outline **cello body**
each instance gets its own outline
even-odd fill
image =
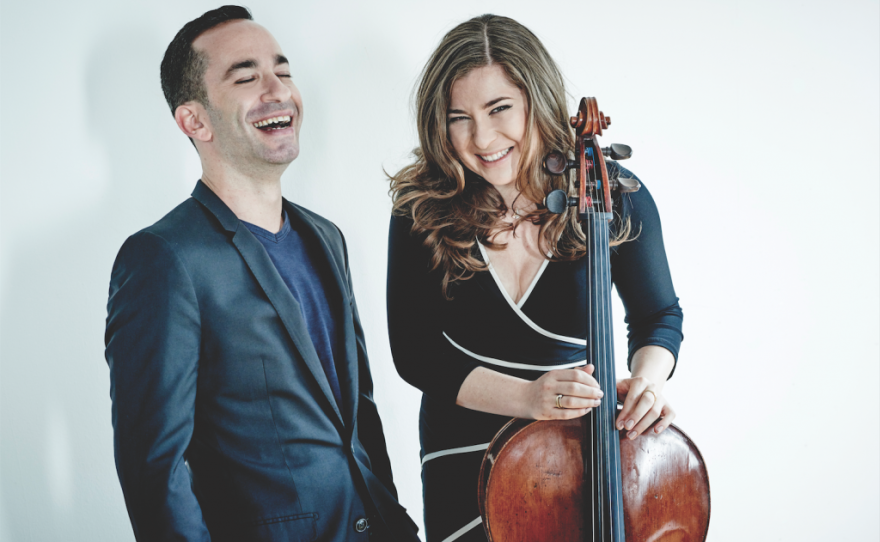
[[[616,428],[617,404],[611,306],[610,238],[614,215],[613,196],[639,190],[638,181],[609,178],[604,156],[625,160],[632,152],[625,144],[600,149],[596,138],[611,122],[598,108],[595,98],[583,98],[577,116],[569,119],[577,137],[574,161],[559,152],[549,153],[543,162],[547,172],[558,176],[573,168],[578,172],[572,187],[579,193],[576,198],[559,189],[547,195],[545,206],[551,213],[562,214],[575,207],[586,245],[587,275],[587,359],[594,367],[593,376],[605,394],[600,405],[582,417],[570,420],[539,421],[514,419],[500,430],[489,446],[483,459],[478,488],[480,512],[488,539],[493,542],[703,542],[707,535],[710,509],[709,482],[702,456],[692,441],[673,424],[657,435],[651,428],[632,441]]]
[[[487,450],[479,481],[480,510],[489,540],[493,542],[536,542],[540,541],[573,542],[589,540],[589,518],[585,518],[582,510],[592,508],[589,489],[593,481],[589,472],[585,476],[582,459],[584,435],[589,433],[590,416],[569,420],[534,421],[514,419],[499,432]],[[673,424],[659,435],[649,430],[635,440],[625,438],[626,431],[619,432],[624,523],[627,540],[642,542],[697,542],[705,540],[709,524],[710,496],[707,471],[699,451],[690,438]]]

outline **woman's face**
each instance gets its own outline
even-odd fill
[[[509,196],[515,196],[515,181],[521,165],[527,117],[527,101],[524,93],[511,82],[501,66],[493,65],[475,69],[452,85],[448,115],[448,132],[452,145],[463,165],[497,188],[509,203]]]

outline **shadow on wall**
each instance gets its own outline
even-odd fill
[[[103,357],[103,336],[110,272],[115,255],[126,237],[161,217],[180,201],[181,147],[174,144],[171,118],[162,98],[158,76],[163,46],[147,28],[118,29],[97,40],[89,58],[85,79],[89,134],[105,148],[111,179],[103,199],[89,209],[69,209],[64,217],[33,217],[50,226],[51,234],[20,240],[10,259],[0,325],[0,357],[3,377],[0,386],[0,476],[3,482],[0,492],[7,530],[14,540],[115,541],[133,539],[113,461],[108,369]],[[72,171],[63,179],[34,178],[4,179],[4,182],[38,182],[44,184],[44,193],[51,199],[52,184],[84,182],[79,172]]]

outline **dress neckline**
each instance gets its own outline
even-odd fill
[[[491,261],[487,249],[478,241],[477,241],[481,254],[497,286],[507,300],[511,305],[521,309],[526,302],[530,295],[541,278],[550,261],[549,258],[550,254],[547,255],[535,275],[532,279],[528,287],[518,301],[514,301],[512,297],[506,289]]]
[[[533,321],[523,312],[522,307],[537,284],[551,260],[545,258],[545,260],[526,292],[519,301],[519,303],[515,303],[506,290],[501,282],[497,272],[492,265],[485,247],[477,240],[477,245],[492,277],[497,287],[510,307],[519,318],[536,332],[547,337],[569,343],[581,345],[587,345],[587,340],[579,338],[561,335],[542,328]]]

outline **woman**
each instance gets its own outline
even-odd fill
[[[419,143],[413,163],[390,178],[394,209],[390,228],[388,286],[389,333],[395,363],[401,377],[424,392],[419,423],[427,541],[485,540],[477,507],[476,490],[482,454],[494,435],[510,418],[563,419],[582,416],[600,404],[603,395],[586,362],[585,242],[573,212],[554,216],[538,205],[552,189],[569,188],[567,178],[548,176],[541,168],[543,155],[552,150],[573,151],[562,76],[539,40],[528,29],[508,18],[485,14],[455,27],[444,38],[423,71],[417,97]],[[617,241],[611,258],[612,276],[627,312],[631,377],[618,381],[618,395],[625,400],[617,424],[634,439],[660,418],[652,430],[660,433],[676,416],[661,390],[673,370],[681,339],[681,314],[668,269],[656,207],[645,187],[622,200],[615,223]],[[611,161],[610,171],[633,176]]]

